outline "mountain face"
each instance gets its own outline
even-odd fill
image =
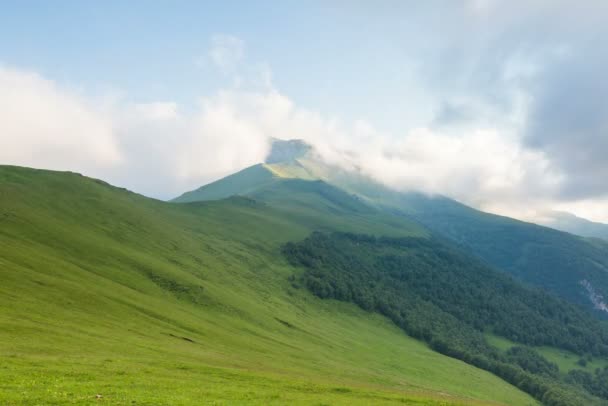
[[[289,179],[320,181],[339,189],[381,212],[403,217],[421,225],[431,232],[448,239],[462,249],[472,254],[488,264],[525,282],[555,293],[572,302],[587,307],[601,317],[608,316],[607,307],[604,298],[608,298],[608,245],[594,243],[570,234],[545,227],[479,211],[443,196],[431,196],[414,192],[401,193],[388,188],[359,173],[351,172],[325,164],[311,147],[303,146],[301,141],[280,141],[270,154],[270,160],[180,196],[175,202],[212,200],[235,195],[255,196],[272,205],[273,197],[264,193],[272,185],[277,186]]]
[[[545,220],[540,223],[545,226],[581,236],[592,238],[599,238],[608,241],[608,224],[605,224],[591,221],[566,212],[552,212],[547,215]]]

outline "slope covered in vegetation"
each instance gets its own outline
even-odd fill
[[[599,296],[608,297],[608,249],[604,245],[570,234],[549,228],[504,217],[478,211],[446,198],[431,198],[421,195],[410,194],[406,199],[409,212],[407,217],[417,221],[436,233],[454,241],[458,246],[497,268],[507,272],[519,279],[553,292],[570,301],[596,311],[596,315],[605,318],[608,314],[592,300],[584,285],[586,281]]]
[[[355,303],[364,309],[385,315],[411,335],[427,342],[433,349],[493,372],[533,395],[547,405],[603,404],[608,402],[606,371],[597,371],[594,377],[583,371],[571,371],[565,379],[560,376],[558,368],[531,347],[536,346],[549,346],[571,351],[579,355],[608,356],[608,327],[574,305],[542,292],[525,288],[511,279],[485,266],[476,260],[432,239],[375,237],[362,235],[315,233],[301,242],[286,244],[283,251],[292,263],[305,269],[299,281],[319,297]],[[511,349],[504,354],[497,351],[485,340],[484,331],[491,331],[522,345]],[[593,399],[592,394],[604,399]]]
[[[161,203],[80,175],[0,166],[0,404],[33,404],[198,404],[237,403],[272,404],[483,404],[526,405],[535,403],[529,396],[489,373],[440,354],[407,335],[383,317],[342,302],[321,300],[301,289],[294,289],[289,281],[295,270],[281,255],[281,246],[287,242],[301,240],[317,229],[404,237],[422,235],[421,229],[404,219],[389,219],[357,203],[356,199],[317,182],[299,191],[308,204],[276,207],[243,197],[217,202],[182,204]],[[271,190],[267,192],[285,196],[287,191]]]

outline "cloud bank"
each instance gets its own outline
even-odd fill
[[[361,120],[351,123],[297,107],[293,101],[273,88],[258,92],[240,88],[225,89],[202,99],[194,112],[184,113],[175,102],[159,102],[138,104],[118,102],[96,108],[92,101],[35,74],[1,69],[0,80],[4,89],[14,89],[0,95],[2,110],[2,144],[8,146],[0,151],[1,163],[83,172],[151,196],[167,198],[264,160],[269,148],[269,138],[302,138],[313,144],[330,163],[358,170],[392,187],[403,190],[412,189],[445,194],[478,206],[492,206],[499,200],[506,207],[528,200],[527,194],[533,189],[536,195],[554,194],[560,182],[560,176],[550,173],[548,160],[543,154],[526,149],[510,136],[495,129],[462,129],[459,134],[421,127],[399,137],[381,133],[369,123]]]
[[[41,166],[56,169],[72,166],[87,171],[93,171],[99,168],[107,168],[120,163],[123,159],[111,121],[102,110],[76,92],[61,87],[35,73],[0,67],[0,155],[0,162],[18,164]]]

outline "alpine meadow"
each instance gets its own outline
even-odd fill
[[[608,68],[608,3],[602,0],[536,0],[529,3],[503,0],[407,1],[325,1],[132,2],[8,1],[0,11],[0,406],[91,405],[195,406],[206,405],[608,406],[608,87],[604,76]]]

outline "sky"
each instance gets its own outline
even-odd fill
[[[4,1],[0,15],[0,163],[79,172],[155,198],[167,199],[263,160],[269,149],[269,137],[304,139],[314,145],[329,162],[359,170],[392,188],[443,194],[483,210],[524,219],[540,219],[552,210],[567,211],[595,221],[608,222],[608,46],[608,2],[603,0],[569,1],[558,0],[504,1],[500,0],[358,1],[170,1],[38,2]]]

